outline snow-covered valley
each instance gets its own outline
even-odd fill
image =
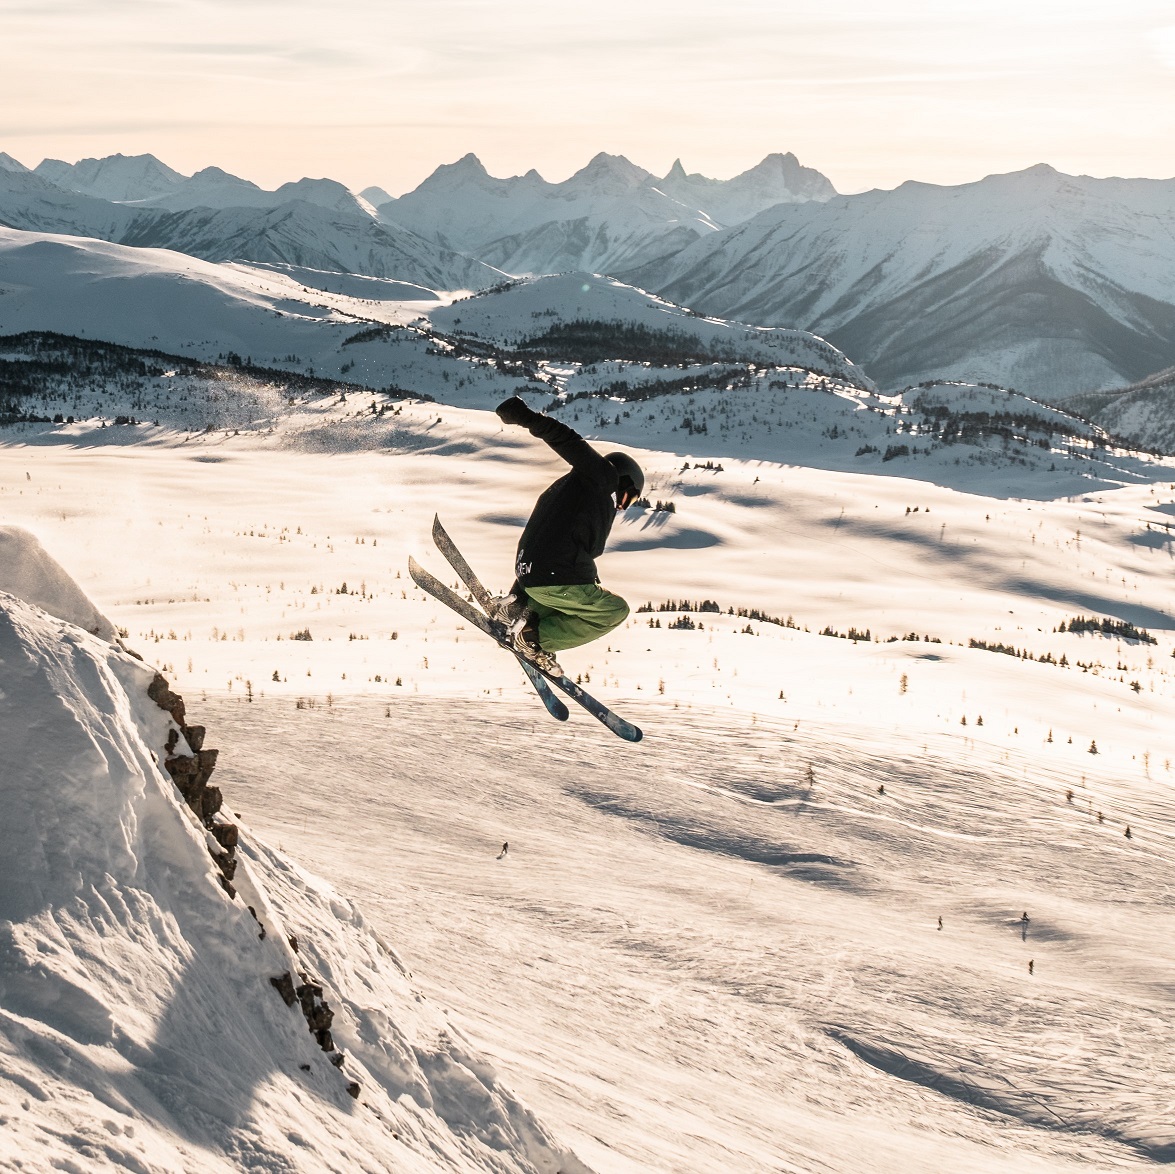
[[[585,686],[646,730],[639,746],[623,745],[578,710],[565,726],[549,720],[515,666],[407,579],[407,555],[443,570],[427,534],[435,511],[491,586],[507,582],[518,525],[559,461],[485,411],[399,399],[395,421],[366,419],[334,401],[276,416],[272,432],[27,425],[8,429],[0,456],[0,521],[30,528],[147,661],[162,670],[221,753],[215,778],[242,829],[244,869],[278,889],[285,856],[331,883],[337,896],[275,900],[337,1008],[384,1007],[390,1035],[411,1037],[402,988],[354,991],[354,957],[365,930],[335,930],[339,909],[355,909],[412,973],[411,982],[464,1037],[462,1064],[480,1053],[561,1144],[595,1171],[1138,1169],[1171,1160],[1173,930],[1168,878],[1175,850],[1175,596],[1171,584],[1175,465],[1059,440],[1030,462],[994,441],[980,465],[954,464],[960,445],[864,468],[825,435],[827,405],[844,404],[846,426],[896,420],[864,409],[869,392],[809,387],[780,392],[757,413],[790,401],[820,417],[810,434],[777,424],[750,437],[628,421],[578,424],[609,446],[642,442],[649,496],[675,508],[629,510],[602,562],[606,583],[643,610],[603,643],[563,655]],[[86,1137],[85,1167],[177,1168],[186,1145],[239,1164],[245,1137],[268,1168],[326,1169],[327,1144],[284,1124],[292,1113],[337,1123],[338,1089],[301,1091],[293,1041],[264,1044],[274,1069],[263,1098],[210,1108],[191,1138],[147,1098],[131,1097],[111,1154]],[[63,1043],[60,1009],[5,1004],[4,1126],[26,1164],[81,1144],[59,1124],[100,1087],[78,1064],[145,1061],[103,1039]],[[479,1111],[450,1068],[432,1078],[441,1124],[419,1094],[368,1078],[339,1136],[376,1167],[478,1168],[529,1169],[535,1154],[508,1136],[494,1152],[473,1141]],[[232,1010],[251,1031],[278,1031],[285,1008],[268,989]],[[373,1112],[414,1115],[420,1132],[387,1152]],[[35,704],[13,683],[4,657],[5,739]],[[53,953],[40,965],[83,986],[95,967]],[[1102,631],[1057,631],[1080,617],[1114,620]],[[111,982],[102,989],[111,1014],[130,996]],[[311,443],[299,414],[314,409],[324,425]],[[351,1041],[353,1064],[376,1070],[371,1051]],[[46,1049],[73,1057],[73,1069],[49,1069]]]

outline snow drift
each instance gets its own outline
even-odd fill
[[[342,896],[248,834],[240,834],[234,882],[227,883],[210,853],[209,833],[161,767],[167,753],[183,754],[180,724],[148,696],[155,671],[123,650],[11,593],[0,593],[0,793],[6,812],[0,831],[0,1155],[27,1168],[167,1170],[185,1169],[582,1171],[587,1168],[559,1147],[413,986],[402,964]],[[98,615],[77,587],[22,530],[3,531],[5,581],[74,614]],[[333,1011],[333,1053],[308,1028],[307,1017],[276,990],[290,973],[316,990]]]

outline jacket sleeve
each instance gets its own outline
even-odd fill
[[[618,487],[619,477],[614,467],[573,429],[561,421],[547,415],[539,415],[526,426],[532,435],[543,441],[578,472],[592,480],[608,493],[614,492]]]

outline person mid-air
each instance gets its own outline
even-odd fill
[[[519,541],[515,566],[516,580],[509,593],[499,599],[493,616],[505,625],[517,650],[545,671],[563,675],[554,654],[595,640],[622,624],[631,610],[624,599],[600,587],[595,560],[602,554],[615,517],[641,497],[645,476],[631,456],[617,451],[602,456],[567,424],[531,410],[517,395],[500,404],[495,411],[504,423],[523,427],[547,444],[571,466],[571,471],[551,484],[539,497]]]

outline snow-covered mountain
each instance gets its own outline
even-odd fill
[[[303,201],[332,211],[369,216],[373,214],[368,203],[359,199],[342,184],[334,180],[305,178],[284,184],[272,192],[214,167],[208,167],[163,193],[137,201],[137,205],[175,211],[198,209],[256,208],[275,209],[294,201]]]
[[[364,189],[359,193],[360,197],[366,200],[375,208],[394,199],[394,197],[384,189],[376,185],[372,185]]]
[[[837,194],[831,182],[818,170],[801,166],[793,153],[771,153],[754,167],[726,181],[710,179],[698,173],[687,173],[678,159],[667,175],[655,183],[657,189],[685,205],[699,208],[716,224],[727,228],[739,223],[776,204],[828,200]]]
[[[212,263],[175,251],[0,228],[0,334],[46,331],[214,362],[231,353],[259,365],[343,379],[358,360],[348,343],[357,334],[414,334],[408,349],[424,354],[429,342],[423,335],[394,329],[421,313],[416,298],[435,299],[427,290],[396,286],[403,302],[376,301],[356,277],[337,283],[346,287],[339,292],[309,286],[310,272]],[[411,387],[415,372],[403,348],[367,349],[351,379],[377,388],[396,383]],[[318,285],[331,286],[330,274],[322,274]]]
[[[15,1169],[232,1171],[244,1166],[296,1172],[380,1170],[589,1174],[500,1082],[492,1066],[415,986],[404,964],[349,901],[230,819],[219,788],[206,783],[218,759],[208,734],[154,669],[87,627],[96,609],[26,530],[0,528],[0,794],[8,814],[0,827],[0,1050],[1,1163]],[[6,593],[16,579],[23,594]]]
[[[622,360],[642,362],[659,355],[659,364],[731,361],[801,367],[864,388],[873,387],[867,375],[835,347],[806,331],[752,327],[737,322],[704,318],[621,281],[591,273],[574,273],[522,280],[428,310],[429,320],[446,334],[458,339],[475,339],[557,361],[571,361],[587,347],[593,356],[583,362]]]
[[[337,211],[371,214],[369,208],[337,180],[305,178],[284,184],[272,192],[212,165],[188,177],[149,154],[129,157],[118,154],[99,159],[87,158],[72,164],[56,159],[44,159],[34,170],[38,176],[63,189],[110,201],[178,211],[200,208],[223,209],[233,207],[276,208],[297,199]]]
[[[36,232],[60,233],[92,237],[107,240],[119,239],[135,222],[135,213],[122,205],[106,200],[66,190],[27,169],[0,168],[0,225]]]
[[[723,217],[736,216],[741,219],[781,201],[829,198],[835,191],[820,173],[799,166],[793,156],[771,155],[757,167],[727,182],[686,175],[679,161],[662,181],[621,156],[600,153],[568,180],[550,184],[533,169],[522,176],[503,179],[492,177],[473,153],[440,168],[413,191],[379,206],[380,217],[405,225],[417,233],[474,255],[509,273],[553,273],[574,270],[613,272],[672,254],[729,221]]]
[[[398,226],[378,222],[343,186],[330,181],[305,180],[285,186],[276,193],[258,192],[255,205],[212,208],[200,204],[179,212],[114,201],[65,190],[34,172],[0,169],[0,224],[19,229],[85,236],[143,247],[172,249],[209,260],[246,260],[394,279],[434,289],[479,289],[494,283],[503,275],[480,262],[427,241]]]
[[[172,213],[141,213],[119,240],[133,246],[171,249],[212,261],[242,260],[294,266],[396,280],[436,290],[479,289],[500,281],[503,274],[479,261],[427,241],[397,225],[378,222],[364,212],[330,208],[299,199],[273,207],[207,209],[203,207]]]
[[[1103,427],[1141,446],[1167,453],[1175,451],[1175,367],[1170,367],[1128,387],[1096,392],[1087,392],[1066,398],[1063,402],[1065,407],[1085,415]]]
[[[26,166],[14,158],[6,152],[0,151],[0,170],[19,172],[25,172],[29,170]]]
[[[59,187],[86,195],[118,202],[137,201],[166,194],[184,182],[185,177],[150,154],[131,156],[117,154],[102,158],[85,158],[74,164],[55,159],[44,159],[34,170],[38,175]]]
[[[697,310],[759,323],[801,326],[829,338],[863,365],[880,382],[892,386],[938,377],[991,381],[1050,396],[1131,382],[1173,362],[1175,348],[1175,181],[1072,178],[1043,165],[953,188],[909,182],[896,189],[802,204],[778,205],[745,223],[702,239],[676,256],[633,271],[629,279]]]

